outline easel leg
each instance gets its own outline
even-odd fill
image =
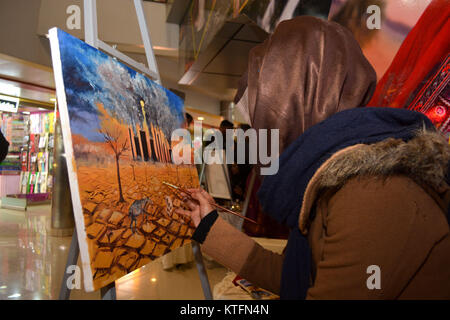
[[[213,300],[213,299],[209,282],[201,251],[200,246],[196,241],[192,241],[192,249],[194,256],[202,287],[204,295],[206,300]],[[201,171],[199,177],[199,183],[201,187],[204,174],[205,166],[205,162],[202,163]]]
[[[79,254],[79,249],[76,229],[75,227],[73,234],[68,255],[66,266],[64,270],[64,273],[61,285],[59,297],[59,300],[69,300],[70,298],[71,289],[69,289],[69,287],[67,283],[68,277],[69,279],[70,274],[67,273],[68,268],[72,265],[77,265],[77,262]]]
[[[115,282],[113,282],[108,285],[108,286],[101,288],[101,299],[104,300],[117,300],[116,295],[116,293]]]
[[[200,252],[200,247],[198,243],[194,241],[192,241],[192,249],[194,254],[195,260],[201,283],[204,295],[206,300],[213,300],[213,299],[209,282],[201,251]]]
[[[250,174],[250,179],[249,184],[247,189],[245,198],[241,213],[243,216],[247,216],[248,207],[249,205],[253,190],[256,178],[256,170],[254,167]],[[245,221],[241,220],[239,224],[239,230],[242,231],[243,222]]]

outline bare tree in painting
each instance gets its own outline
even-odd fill
[[[118,202],[125,202],[123,195],[120,173],[120,167],[119,160],[129,148],[126,127],[120,121],[113,117],[111,117],[101,104],[98,104],[98,110],[100,114],[100,120],[101,118],[99,133],[102,134],[106,144],[110,147],[114,154],[119,192],[119,198]]]
[[[130,163],[131,168],[132,166],[133,178],[134,182],[136,180],[135,173],[135,169],[134,171],[135,165],[134,161]]]

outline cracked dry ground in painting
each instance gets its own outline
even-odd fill
[[[120,170],[123,195],[125,202],[118,202],[119,196],[115,164],[101,168],[86,166],[78,166],[77,170],[86,231],[93,277],[94,289],[98,289],[161,256],[189,242],[193,232],[193,226],[187,218],[179,216],[173,212],[175,208],[183,205],[172,189],[162,184],[164,181],[187,188],[198,186],[198,177],[195,167],[187,166],[177,167],[172,165],[156,164],[141,164],[137,163],[134,167],[121,165]],[[130,206],[134,201],[148,198],[152,201],[137,217],[135,232],[130,226],[132,221],[128,214]],[[172,205],[167,208],[167,195]]]

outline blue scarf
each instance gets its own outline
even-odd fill
[[[305,299],[310,284],[311,266],[311,250],[307,240],[299,231],[298,222],[302,201],[307,185],[317,170],[331,155],[344,148],[357,144],[371,144],[382,141],[388,138],[395,138],[407,141],[414,137],[418,129],[425,127],[430,130],[435,130],[430,120],[424,114],[403,109],[363,107],[339,112],[307,130],[281,154],[278,174],[271,176],[266,176],[258,193],[259,200],[265,212],[291,229],[285,254],[281,283],[281,299]]]

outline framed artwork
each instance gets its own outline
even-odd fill
[[[189,242],[193,231],[191,221],[174,213],[175,208],[183,205],[176,193],[161,183],[165,181],[186,188],[198,187],[199,183],[195,166],[186,165],[176,166],[172,162],[171,132],[181,126],[184,119],[183,101],[173,93],[113,58],[57,28],[52,28],[49,32],[57,95],[73,205],[86,291],[93,291],[105,286],[128,273]]]

